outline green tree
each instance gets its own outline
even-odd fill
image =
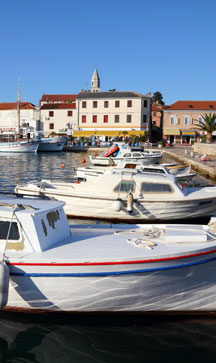
[[[156,92],[153,94],[152,101],[153,102],[154,102],[158,103],[162,105],[164,105],[163,97],[161,93],[162,92]]]
[[[207,133],[206,138],[206,142],[209,143],[212,141],[212,134],[216,129],[216,116],[215,112],[214,114],[208,113],[210,114],[206,114],[202,115],[202,121],[198,121],[200,122],[196,124],[196,127],[201,130],[206,132]]]

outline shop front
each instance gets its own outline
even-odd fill
[[[181,144],[193,144],[196,140],[196,131],[194,130],[181,130]]]
[[[163,136],[165,141],[171,145],[173,145],[177,143],[180,143],[180,130],[178,129],[174,129],[174,128],[172,129],[164,129]]]

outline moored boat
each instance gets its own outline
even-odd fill
[[[59,200],[63,200],[66,204],[65,209],[66,214],[71,217],[93,219],[100,219],[112,221],[137,222],[147,222],[151,220],[170,220],[189,219],[212,216],[216,211],[216,187],[211,186],[190,188],[183,185],[172,175],[153,173],[147,173],[137,170],[108,169],[102,174],[92,175],[89,173],[85,181],[77,182],[63,182],[44,180],[37,182],[31,182],[25,185],[16,185],[14,192],[20,195],[38,195]]]
[[[111,148],[105,151],[100,155],[93,156],[89,156],[91,164],[96,165],[108,166],[112,165],[118,165],[119,162],[123,161],[123,160],[132,162],[132,161],[141,163],[146,164],[153,164],[158,163],[162,155],[162,153],[157,151],[150,150],[146,151],[132,151],[132,149],[128,145],[123,142],[116,142],[115,144],[111,146]]]
[[[40,138],[39,146],[37,151],[40,152],[53,152],[62,151],[64,146],[66,142],[66,138],[62,136],[58,136],[54,137],[49,137]]]
[[[77,225],[69,226],[63,210],[63,202],[11,197],[0,197],[0,216],[1,220],[0,231],[2,263],[5,267],[4,271],[0,271],[0,278],[4,277],[5,283],[0,292],[3,296],[1,306],[5,310],[32,312],[62,312],[97,313],[102,312],[109,313],[126,312],[147,313],[151,312],[176,313],[203,313],[216,312],[215,288],[216,284],[216,222],[214,217],[207,226],[195,225],[168,225],[164,224],[156,225]]]

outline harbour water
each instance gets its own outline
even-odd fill
[[[30,315],[0,312],[0,362],[38,362],[42,363],[57,362],[66,363],[77,362],[81,363],[102,362],[122,363],[129,362],[139,363],[148,362],[197,362],[214,362],[216,357],[216,317],[184,317],[106,316],[54,315],[50,316]],[[74,173],[74,168],[82,164],[85,158],[85,164],[89,165],[88,154],[64,153],[43,153],[39,154],[0,154],[0,192],[11,193],[16,185],[34,180],[48,179],[69,181]]]

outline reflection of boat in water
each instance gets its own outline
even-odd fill
[[[128,316],[87,316],[83,317],[66,315],[52,316],[43,315],[38,316],[26,315],[19,318],[14,314],[6,317],[3,312],[0,316],[1,329],[0,334],[0,355],[2,363],[20,362],[31,363],[38,362],[57,363],[61,357],[61,363],[76,362],[88,363],[93,362],[102,362],[111,363],[115,362],[134,363],[144,362],[148,356],[150,362],[171,361],[175,355],[181,356],[179,361],[195,361],[199,363],[203,360],[203,355],[213,362],[215,357],[215,343],[216,327],[213,319],[195,319],[158,317]],[[157,349],[154,348],[157,343]]]
[[[144,164],[153,164],[158,163],[162,155],[162,153],[157,151],[132,151],[132,149],[127,145],[123,142],[116,142],[115,144],[111,146],[111,148],[106,151],[104,151],[100,156],[96,155],[95,157],[89,156],[91,164],[96,165],[101,165],[105,166],[114,165],[118,165],[119,162],[124,160],[127,161],[134,162],[132,161],[137,161]]]
[[[192,225],[86,225],[74,225],[70,230],[63,208],[62,202],[28,198],[2,197],[0,201],[1,253],[3,257],[1,275],[1,304],[5,310],[25,311],[84,312],[161,312],[165,313],[174,312],[216,312],[215,292],[216,278],[215,272],[216,258],[216,219],[212,219],[208,226]],[[9,277],[9,286],[3,272]]]

